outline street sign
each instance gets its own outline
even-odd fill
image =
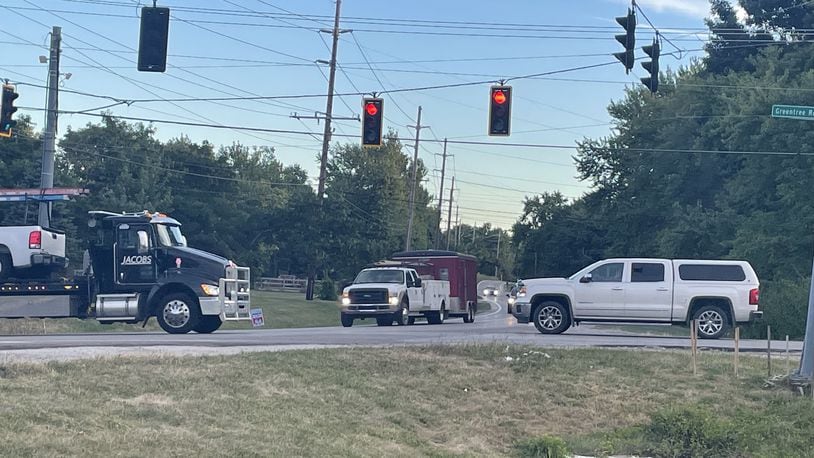
[[[784,118],[806,120],[810,120],[814,121],[814,107],[808,106],[777,105],[776,105],[773,105],[772,110],[772,118]]]

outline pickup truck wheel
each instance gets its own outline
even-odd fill
[[[398,326],[405,326],[410,324],[409,319],[409,307],[406,303],[402,303],[400,310],[395,313],[394,320]]]
[[[353,325],[353,321],[354,321],[353,317],[343,313],[341,313],[340,316],[340,320],[343,327],[350,327]]]
[[[560,334],[567,330],[570,326],[569,312],[565,306],[557,302],[551,301],[546,301],[537,306],[533,315],[534,324],[538,331],[543,334]]]
[[[198,324],[194,329],[195,332],[205,334],[211,333],[217,330],[222,325],[222,321],[219,315],[207,315],[206,316],[202,316]]]
[[[2,280],[10,277],[12,270],[12,262],[11,258],[8,254],[2,253],[4,254],[0,254],[0,280]]]
[[[428,323],[432,325],[443,324],[446,317],[446,313],[444,309],[437,312],[432,312],[427,315],[427,319]]]
[[[157,320],[162,329],[168,333],[175,334],[183,334],[192,331],[198,324],[201,318],[199,307],[196,300],[187,294],[183,293],[174,293],[163,297],[158,304],[156,311]]]
[[[699,308],[694,315],[694,320],[697,320],[697,327],[698,337],[702,339],[717,339],[724,335],[728,328],[728,321],[727,314],[719,306],[711,305],[707,305]]]

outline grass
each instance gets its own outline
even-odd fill
[[[665,421],[653,428],[652,417],[664,408],[702,407],[712,413],[706,424],[731,423],[749,445],[739,450],[740,456],[791,457],[812,455],[811,431],[814,426],[813,402],[782,391],[762,390],[765,362],[759,358],[741,356],[741,378],[732,378],[730,355],[701,353],[699,376],[692,376],[688,352],[599,350],[545,350],[502,346],[441,346],[367,349],[357,348],[246,354],[226,357],[115,358],[64,363],[0,365],[0,442],[5,456],[397,456],[506,456],[534,449],[527,441],[543,438],[562,438],[573,453],[630,453],[658,449],[648,431],[664,431]],[[665,415],[667,427],[674,416]]]
[[[303,295],[295,293],[255,291],[252,294],[252,308],[263,308],[267,328],[315,327],[320,326],[339,326],[339,311],[337,302],[316,300],[306,301]],[[114,331],[123,332],[154,331],[161,330],[154,317],[150,319],[147,326],[143,328],[141,324],[134,325],[124,324],[102,324],[93,319],[83,320],[68,318],[66,319],[0,319],[0,334],[39,334],[105,332]],[[247,322],[224,324],[221,329],[247,329],[252,326]]]

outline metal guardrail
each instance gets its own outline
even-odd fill
[[[307,280],[294,277],[295,276],[283,276],[279,277],[262,277],[255,282],[255,290],[292,292],[305,292]]]

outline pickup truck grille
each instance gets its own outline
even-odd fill
[[[370,290],[356,290],[350,291],[349,296],[351,304],[387,304],[389,294],[387,290],[382,290],[372,289]]]

